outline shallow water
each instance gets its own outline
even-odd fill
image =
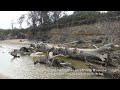
[[[12,57],[9,52],[13,50],[13,49],[17,49],[23,46],[29,46],[27,45],[10,44],[6,43],[8,44],[2,43],[0,43],[0,73],[3,73],[4,75],[14,79],[39,79],[43,78],[50,79],[65,79],[63,78],[70,79],[74,79],[89,78],[87,79],[92,78],[103,78],[101,77],[96,77],[92,74],[93,75],[80,74],[76,71],[72,71],[70,68],[66,69],[58,69],[51,67],[45,66],[40,64],[34,65],[33,62],[34,61],[32,57],[30,56],[23,56],[19,58],[13,59],[13,55]],[[73,63],[71,64],[78,68],[86,69],[87,68],[84,62],[76,60],[65,58],[58,57],[68,62]]]

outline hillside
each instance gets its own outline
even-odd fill
[[[110,21],[107,21],[103,22],[98,22],[94,24],[85,25],[87,24],[82,25],[69,27],[61,28],[55,28],[50,30],[50,31],[40,32],[36,33],[38,34],[35,36],[40,38],[38,39],[46,42],[57,43],[66,43],[78,40],[87,42],[86,44],[89,45],[87,44],[91,45],[99,43],[97,44],[100,45],[108,43],[111,43],[120,44],[120,21],[116,21],[108,22]],[[98,41],[102,40],[102,43],[98,42],[95,41],[98,40]],[[89,43],[92,42],[94,43]]]

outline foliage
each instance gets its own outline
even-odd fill
[[[25,18],[25,15],[24,14],[22,15],[18,18],[18,23],[20,26],[20,28],[22,28],[22,24]]]
[[[66,15],[68,14],[63,15],[63,12],[63,11],[29,11],[28,14],[27,23],[28,21],[29,28],[25,29],[17,29],[13,28],[13,22],[11,22],[12,26],[12,31],[11,29],[9,30],[2,30],[1,28],[0,33],[0,38],[6,36],[10,34],[13,38],[17,33],[21,32],[26,34],[29,36],[26,38],[31,38],[36,37],[37,39],[37,35],[39,38],[40,36],[36,34],[38,34],[38,32],[49,30],[48,31],[52,30],[50,29],[52,28],[56,28],[53,26],[57,25],[65,25],[72,22],[78,22],[86,20],[92,21],[96,21],[94,23],[98,21],[99,21],[99,19],[109,20],[109,19],[117,16],[118,18],[120,15],[120,11],[109,11],[106,13],[101,13],[98,11],[73,11],[75,12],[71,15]],[[22,16],[18,18],[18,23],[19,23],[21,28],[22,28],[22,24],[24,20],[25,16],[23,14]],[[75,23],[74,25],[80,25],[76,23]],[[91,22],[88,22],[88,24],[91,24]],[[64,13],[66,13],[66,11],[64,11]],[[82,23],[85,24],[87,23]],[[59,28],[58,26],[56,27]]]
[[[61,23],[62,24],[71,22],[84,20],[95,19],[95,20],[103,16],[103,14],[97,11],[75,11],[73,14],[68,16],[68,15],[63,16],[60,20],[59,18],[59,23]]]

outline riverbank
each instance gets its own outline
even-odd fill
[[[13,59],[9,52],[10,52],[14,49],[17,49],[21,47],[27,46],[33,42],[26,39],[11,39],[13,40],[8,40],[0,41],[0,58],[0,79],[95,79],[93,78],[97,79],[104,78],[102,77],[98,77],[94,75],[92,74],[94,73],[89,72],[85,64],[85,62],[81,61],[79,61],[67,58],[59,58],[62,60],[66,61],[70,63],[72,63],[72,65],[75,65],[78,69],[79,70],[80,68],[80,71],[75,70],[75,71],[70,69],[72,68],[64,69],[66,68],[59,69],[52,67],[50,67],[40,64],[35,65],[33,64],[34,58],[33,58],[30,56],[22,56],[19,58],[17,58]],[[83,68],[85,71],[86,72],[81,71]]]
[[[1,43],[12,44],[21,44],[28,45],[32,43],[33,42],[26,39],[9,39],[7,40],[0,41]]]

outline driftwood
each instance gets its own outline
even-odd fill
[[[87,61],[87,59],[85,60],[87,64],[85,65],[89,66],[87,67],[91,69],[93,73],[96,73],[94,74],[101,76],[99,75],[106,77],[104,78],[115,79],[120,79],[120,69],[119,64],[117,67],[113,67],[105,66],[107,67],[99,66],[95,65]]]
[[[18,56],[18,50],[14,49],[16,50],[14,50],[11,52],[10,53],[13,57],[13,59],[21,56]]]
[[[34,52],[35,52],[34,48],[30,46],[31,47],[22,47],[19,49],[15,49],[9,53],[13,56],[15,57],[13,58],[20,57],[21,54],[21,56],[25,55],[29,55]]]
[[[92,64],[87,64],[87,65],[92,71],[94,73],[97,75],[101,75],[107,78],[116,79],[120,79],[120,68],[118,67],[112,68],[114,67],[110,68],[112,67],[104,67],[100,66],[102,67],[99,66],[99,67]]]
[[[114,45],[113,43],[107,44],[103,46],[98,48],[98,47],[94,45],[92,46],[96,49],[87,49],[73,48],[69,48],[61,45],[57,45],[53,44],[43,43],[41,41],[41,43],[30,45],[30,47],[28,48],[24,47],[20,48],[19,52],[18,53],[25,55],[29,55],[33,52],[35,51],[36,52],[44,52],[48,51],[49,52],[53,52],[52,58],[57,57],[53,55],[55,55],[59,56],[60,55],[66,56],[72,58],[85,61],[86,58],[89,62],[105,65],[112,65],[111,61],[113,60],[110,58],[110,54],[114,51],[118,50],[120,48],[119,45]],[[14,54],[15,53],[14,57],[15,56],[17,55],[15,51],[14,53],[11,54]],[[50,56],[49,57],[50,59]]]
[[[67,57],[61,54],[57,55],[54,55],[53,57],[53,52],[48,52],[50,53],[47,52],[45,56],[40,60],[34,62],[34,65],[38,63],[43,64],[50,66],[53,66],[58,68],[62,67],[66,68],[67,67],[73,68],[71,69],[75,70],[75,67],[70,64],[71,63],[65,62],[61,60],[56,59],[55,57],[60,56],[62,56]]]
[[[114,51],[118,50],[120,48],[119,45],[114,45],[113,43],[107,44],[99,48],[98,47],[94,45],[95,49],[88,49],[72,48],[64,47],[57,45],[45,43],[40,42],[42,43],[37,43],[39,44],[35,45],[37,51],[43,51],[41,52],[49,51],[56,55],[57,54],[62,54],[66,56],[80,60],[84,60],[85,62],[85,57],[88,57],[86,58],[90,61],[88,62],[93,62],[101,64],[104,64],[106,62],[110,62],[111,60],[109,58],[109,54],[113,52]]]
[[[98,73],[98,76],[100,72],[101,73],[106,77],[115,78],[120,78],[120,69],[117,67],[111,68],[107,66],[114,66],[114,64],[112,62],[112,58],[110,58],[110,54],[120,49],[120,46],[118,45],[112,44],[114,43],[107,44],[101,47],[98,47],[95,45],[92,46],[96,49],[88,49],[72,48],[64,47],[61,45],[57,45],[53,44],[43,43],[42,42],[37,44],[32,44],[30,47],[30,48],[23,47],[18,51],[23,52],[32,53],[33,50],[43,52],[47,52],[46,56],[40,60],[39,60],[33,63],[35,64],[39,63],[48,65],[56,67],[71,67],[74,71],[75,69],[76,68],[69,63],[65,62],[61,60],[58,60],[54,57],[61,56],[73,58],[80,60],[83,60],[87,62],[87,66],[91,69],[92,69],[93,74],[94,73]],[[14,51],[10,53],[15,57],[17,57],[17,53],[18,53],[15,49]],[[94,63],[101,64],[106,67],[98,67],[92,64]],[[75,42],[76,44],[76,41]]]

